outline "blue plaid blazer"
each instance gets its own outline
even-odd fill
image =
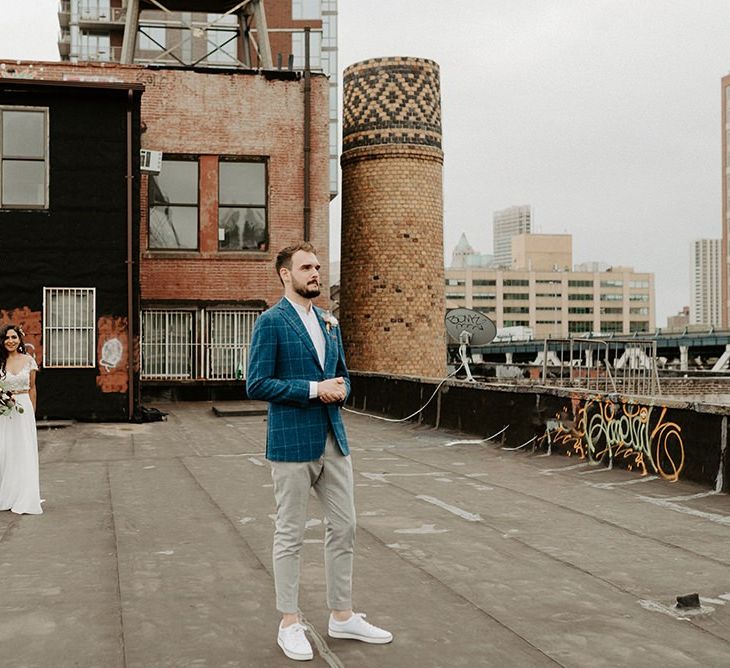
[[[309,399],[309,381],[319,381],[340,376],[344,378],[348,395],[350,391],[350,383],[345,361],[339,325],[327,330],[322,310],[314,306],[326,341],[324,370],[320,365],[312,340],[298,313],[287,299],[283,299],[261,315],[255,323],[249,353],[246,388],[249,399],[269,401],[266,458],[275,461],[305,462],[319,459],[324,451],[328,430],[331,429],[343,454],[350,454],[339,405],[322,403],[319,399]]]

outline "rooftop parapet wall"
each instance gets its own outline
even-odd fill
[[[436,427],[459,430],[486,438],[508,427],[496,440],[496,444],[528,451],[550,452],[628,470],[635,476],[658,476],[668,481],[689,480],[720,491],[730,491],[730,458],[727,454],[728,407],[701,405],[666,399],[637,399],[612,395],[599,396],[543,387],[531,388],[450,381],[443,385],[435,398],[413,421]],[[351,408],[400,418],[410,415],[424,405],[437,387],[438,381],[408,377],[356,372],[351,374],[352,391],[348,401]],[[484,447],[494,447],[494,443],[485,443]]]

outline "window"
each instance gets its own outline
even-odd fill
[[[506,300],[529,300],[529,294],[525,293],[504,293],[503,297],[505,301]]]
[[[569,333],[581,333],[590,332],[592,328],[592,321],[568,321],[568,329]]]
[[[245,378],[248,359],[248,345],[251,340],[254,322],[258,315],[258,311],[247,311],[222,310],[207,312],[209,349],[208,353],[207,378],[215,380],[230,380]]]
[[[141,315],[141,378],[146,379],[169,379],[173,380],[202,379],[221,381],[240,380],[245,379],[249,347],[254,323],[260,312],[256,310],[240,310],[233,308],[220,307],[211,311],[203,308],[173,309],[154,309],[144,310]]]
[[[0,149],[0,203],[3,207],[38,208],[48,208],[48,109],[25,107],[0,107],[1,124],[0,129],[1,140]]]
[[[142,312],[141,335],[141,374],[143,378],[160,378],[181,379],[193,377],[194,348],[193,343],[193,313],[184,311],[152,311]]]
[[[206,31],[207,42],[205,46],[206,52],[210,52],[207,58],[208,63],[223,64],[237,64],[237,17],[232,14],[225,15],[215,14],[207,14],[207,20],[210,25]]]
[[[619,293],[618,294],[614,293],[605,293],[600,295],[600,299],[603,301],[623,301],[623,295]]]
[[[292,0],[292,19],[296,20],[311,19],[320,19],[321,15],[320,0]]]
[[[569,287],[593,287],[593,280],[569,280],[568,283]]]
[[[268,245],[266,198],[266,164],[261,162],[220,161],[219,166],[219,250],[266,250]]]
[[[600,314],[608,314],[619,315],[623,313],[623,307],[600,307]]]
[[[507,327],[517,327],[522,326],[526,327],[529,326],[529,321],[521,320],[505,320],[504,322],[504,326]]]
[[[629,281],[629,287],[632,288],[649,288],[649,281],[643,280],[637,280],[633,281]]]
[[[631,308],[630,309],[630,314],[633,315],[642,315],[647,316],[649,315],[649,311],[648,307],[633,307]]]
[[[600,287],[623,287],[623,281],[616,279],[611,279],[605,280],[600,281]]]
[[[85,33],[82,32],[80,36],[80,46],[79,59],[82,61],[109,61],[111,53],[111,44],[109,34]]]
[[[473,294],[473,299],[476,300],[492,300],[496,299],[496,295],[492,293],[477,293]]]
[[[508,306],[503,309],[504,313],[529,313],[529,307],[512,307]]]
[[[502,281],[504,286],[529,286],[529,279],[506,279]]]
[[[568,294],[568,301],[582,301],[593,300],[593,293],[578,293],[576,294]]]
[[[139,30],[138,48],[142,51],[152,51],[161,52],[166,49],[166,29],[164,26],[140,25]]]
[[[648,332],[649,328],[649,323],[646,321],[631,321],[630,324],[630,333],[639,332]]]
[[[153,249],[187,249],[198,250],[198,161],[178,159],[163,159],[161,172],[157,175],[149,175],[149,235],[148,248]]]
[[[43,366],[48,367],[94,367],[96,346],[95,317],[95,288],[44,288],[43,299]]]
[[[630,295],[629,296],[629,300],[632,301],[649,301],[649,295],[645,294],[632,294]]]
[[[623,331],[623,321],[602,321],[600,324],[601,328],[601,332],[609,333],[614,332],[619,333]]]
[[[465,280],[463,279],[451,279],[447,278],[444,283],[448,286],[465,286]]]
[[[593,314],[593,307],[571,307],[567,310],[572,314]]]
[[[559,298],[562,296],[561,293],[536,293],[536,297],[541,298]]]
[[[472,279],[472,286],[496,286],[496,280],[494,279]]]
[[[81,17],[85,19],[108,19],[110,15],[110,0],[81,0],[79,10]]]
[[[291,37],[292,43],[293,65],[294,69],[304,69],[305,63],[305,32],[293,32]],[[310,33],[310,69],[321,69],[322,65],[321,60],[321,45],[322,33],[313,29]]]

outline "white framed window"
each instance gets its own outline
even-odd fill
[[[209,380],[220,381],[241,380],[245,378],[248,359],[248,353],[254,322],[262,311],[221,306],[214,309],[196,308],[179,308],[175,309],[153,308],[143,310],[141,314],[141,379],[146,380]]]
[[[315,19],[321,19],[321,13],[320,0],[292,0],[292,19],[296,20]]]
[[[178,379],[185,379],[194,377],[194,364],[195,360],[193,311],[150,310],[141,312],[141,377],[149,379],[161,378]]]
[[[44,287],[43,298],[43,366],[47,368],[81,368],[96,367],[96,345],[95,288]]]
[[[106,62],[110,60],[111,52],[110,34],[84,33],[80,34],[80,48],[79,59],[83,61],[102,61]]]
[[[260,311],[218,310],[207,311],[206,317],[208,338],[207,355],[207,378],[213,380],[232,380],[245,378],[248,359],[248,348],[251,340],[254,323]]]
[[[47,108],[17,106],[0,106],[0,205],[4,208],[48,208],[49,152],[49,113]]]

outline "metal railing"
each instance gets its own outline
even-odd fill
[[[535,361],[542,364],[541,377],[543,384],[584,390],[599,393],[617,393],[641,396],[661,395],[657,364],[657,344],[655,340],[641,339],[545,339],[543,350]]]

